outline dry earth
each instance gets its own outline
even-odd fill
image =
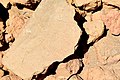
[[[120,14],[120,2],[117,0],[0,0],[0,80],[120,80],[120,18],[119,20]]]

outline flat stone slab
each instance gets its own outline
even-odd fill
[[[74,11],[73,7],[69,6],[66,2],[65,0],[43,0],[40,4],[30,20],[29,21],[24,29],[15,41],[11,47],[7,52],[3,58],[3,64],[9,69],[19,76],[24,79],[31,77],[32,77],[33,74],[38,71],[41,72],[43,71],[44,67],[48,66],[52,63],[56,61],[61,61],[68,56],[73,53],[74,53],[74,47],[77,43],[80,37],[81,32],[79,27],[78,27],[76,22],[74,20],[75,11]]]

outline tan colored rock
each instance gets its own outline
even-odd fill
[[[0,80],[11,80],[9,75],[5,76],[3,76]]]
[[[17,9],[16,7],[12,7],[10,11],[9,9],[9,16],[10,16],[6,23],[7,24],[7,28],[6,29],[7,33],[12,34],[13,34],[14,37],[17,37],[18,35],[24,27],[24,25],[28,20],[32,14],[33,12],[29,10],[25,10],[25,9],[21,11],[22,10]]]
[[[0,47],[4,46],[3,45],[2,41],[3,43],[3,32],[6,31],[2,28],[4,27],[2,20],[0,22]]]
[[[0,78],[4,75],[4,71],[0,69]]]
[[[77,73],[82,66],[82,64],[80,60],[78,59],[74,59],[69,61],[68,62],[59,64],[59,66],[57,67],[55,76],[56,80],[62,80],[60,79],[65,80],[66,80],[72,75]],[[72,78],[70,79],[73,79],[75,78],[75,76]]]
[[[8,71],[7,67],[3,66],[3,68],[2,69],[6,71]]]
[[[1,0],[0,2],[1,2],[3,6],[4,4],[5,8],[9,2],[9,0]]]
[[[119,62],[120,58],[120,53],[119,55],[120,51],[119,47],[120,45],[120,37],[116,37],[111,35],[109,31],[106,37],[104,37],[97,42],[91,47],[90,47],[88,51],[84,56],[83,62],[85,67],[83,69],[81,73],[80,74],[81,77],[85,80],[106,80],[104,79],[109,80],[119,80],[120,78],[120,74],[119,76],[120,70],[120,60]]]
[[[92,1],[88,3],[83,5],[83,9],[89,12],[97,10],[98,8],[102,6],[102,1],[100,0],[92,0]]]
[[[109,4],[114,5],[120,7],[120,2],[117,0],[102,0],[102,2],[106,3],[104,4]]]
[[[55,76],[51,75],[47,77],[43,80],[56,80]]]
[[[6,36],[5,34],[5,39],[7,43],[9,43],[10,46],[10,43],[13,43],[15,39],[13,35],[14,34],[7,34]]]
[[[80,60],[78,59],[72,59],[74,60],[70,60],[66,65],[66,69],[68,70],[70,74],[76,74],[82,66],[82,64]]]
[[[10,79],[13,80],[21,80],[23,79],[13,73],[11,74],[10,75]]]
[[[118,55],[113,55],[108,58],[106,63],[109,64],[113,64],[119,62],[120,58],[120,54],[116,54]]]
[[[87,22],[86,21],[83,25],[87,34],[89,35],[88,43],[94,42],[98,40],[100,36],[104,33],[104,25],[102,21],[100,20],[92,20],[94,21]]]
[[[66,0],[68,4],[72,4],[74,0]]]
[[[95,12],[93,15],[92,13],[92,18],[91,16],[92,20],[95,20],[93,21],[98,20],[102,20],[102,11],[99,11]]]
[[[2,30],[4,26],[2,20],[0,20],[0,30]]]
[[[120,11],[116,9],[104,9],[102,17],[102,19],[108,29],[110,30],[111,34],[118,35],[120,35],[120,25],[119,27],[120,23],[120,18],[119,20],[120,15]]]
[[[72,78],[71,76],[69,80],[84,80],[80,78],[81,77],[77,75],[73,75]]]
[[[66,66],[68,65],[65,63],[61,63],[58,67],[56,71],[56,75],[57,79],[62,78],[67,78],[71,75],[69,71],[70,70],[67,70]]]
[[[69,62],[59,64],[56,70],[56,74],[54,75],[46,76],[48,77],[44,79],[46,80],[67,80],[69,77],[70,79],[70,77],[72,74],[76,74],[81,67],[82,64],[81,63],[79,59],[75,59],[68,61]],[[80,77],[77,75],[76,76],[72,76],[71,79],[69,80],[75,80],[77,78],[79,80]]]
[[[26,3],[27,0],[1,0],[0,2],[6,7],[9,2],[13,3],[16,2],[22,3]]]
[[[87,12],[79,9],[80,8],[75,8],[75,11],[79,13],[82,17],[85,17],[87,14]]]
[[[79,75],[85,80],[97,80],[95,79],[100,80],[120,80],[116,78],[115,75],[115,74],[103,67],[84,67],[84,68],[83,72]],[[83,75],[83,73],[84,73],[84,74]]]
[[[83,6],[81,5],[86,4],[92,1],[93,0],[73,0],[73,3],[77,6]]]
[[[8,53],[4,56],[3,61],[3,63],[5,66],[16,74],[24,79],[27,78],[32,77],[33,74],[38,71],[41,72],[43,71],[44,67],[49,66],[52,62],[57,61],[61,61],[66,57],[73,53],[74,51],[74,47],[77,43],[79,39],[80,33],[81,33],[79,28],[73,18],[75,13],[73,7],[71,7],[67,4],[65,0],[43,0],[35,12],[35,13],[28,23],[25,28],[21,33],[12,46]],[[49,10],[48,8],[49,6]],[[13,64],[15,65],[12,65]]]
[[[87,11],[91,11],[96,9],[102,5],[102,1],[100,0],[73,0],[72,3],[72,4],[76,4],[74,5],[78,7],[83,6],[83,9]],[[68,2],[72,2],[70,1],[68,0]]]
[[[3,67],[2,60],[3,54],[4,53],[0,52],[0,67]]]
[[[111,33],[109,32],[106,38],[101,39],[101,40],[96,43],[94,49],[95,47],[96,53],[100,63],[102,64],[106,64],[113,63],[114,62],[115,64],[118,60],[119,62],[119,60],[118,56],[119,58],[120,48],[119,50],[120,46],[119,48],[120,44],[120,37],[115,37],[109,34]]]
[[[68,78],[69,77],[59,76],[58,75],[57,80],[67,80]]]

